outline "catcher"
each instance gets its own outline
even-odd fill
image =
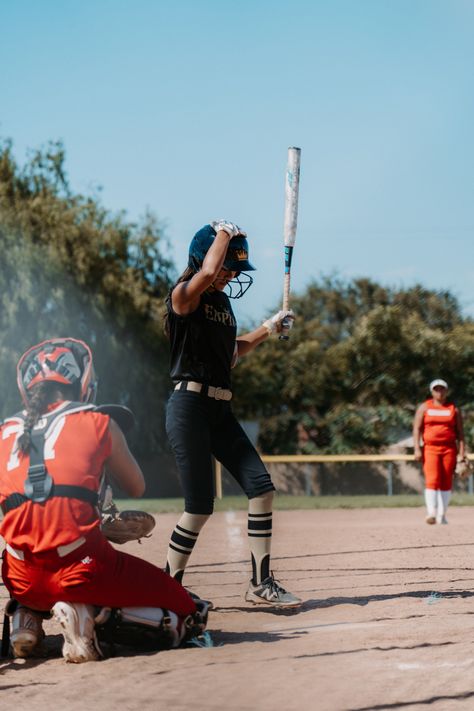
[[[0,449],[0,504],[4,515],[0,530],[6,544],[1,575],[12,598],[6,609],[12,617],[11,647],[15,656],[28,657],[38,653],[43,636],[42,620],[52,612],[63,628],[64,638],[63,655],[66,661],[79,663],[99,659],[103,652],[100,642],[126,641],[128,626],[134,640],[138,629],[159,648],[175,647],[204,630],[207,617],[207,605],[200,601],[196,603],[179,583],[156,566],[114,548],[105,537],[104,532],[118,532],[128,522],[138,535],[146,535],[152,527],[147,514],[125,515],[121,524],[115,514],[109,514],[102,531],[97,502],[103,471],[129,496],[142,496],[145,486],[142,472],[129,450],[119,425],[92,404],[97,386],[90,349],[84,342],[71,338],[56,338],[32,347],[21,358],[17,367],[18,385],[26,410],[4,420],[1,426]],[[120,408],[108,405],[108,410],[117,417]]]

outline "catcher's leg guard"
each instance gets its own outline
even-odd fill
[[[141,650],[160,650],[176,648],[192,637],[198,636],[204,631],[207,621],[208,606],[203,603],[196,603],[197,611],[185,618],[181,618],[173,612],[161,608],[149,607],[126,607],[118,609],[103,608],[96,617],[96,628],[98,640],[102,644],[119,644]]]
[[[25,658],[35,656],[40,652],[44,634],[42,624],[43,616],[41,613],[24,606],[13,599],[8,601],[5,611],[7,616],[11,617],[11,622],[10,643],[14,658]]]
[[[196,612],[189,616],[185,619],[186,631],[183,641],[187,641],[202,634],[205,630],[207,625],[209,610],[213,608],[212,603],[201,599],[195,599]]]

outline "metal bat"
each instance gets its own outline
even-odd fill
[[[300,169],[301,149],[296,147],[288,147],[288,159],[285,183],[285,203],[284,226],[284,256],[285,260],[284,273],[283,302],[282,309],[286,311],[289,307],[290,284],[292,256],[296,238]],[[282,340],[288,340],[289,327],[285,327],[285,321],[282,324],[282,332],[279,338]]]

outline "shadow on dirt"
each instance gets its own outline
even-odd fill
[[[373,647],[352,649],[318,653],[319,654],[309,654],[295,655],[291,658],[296,659],[317,658],[353,654],[368,652],[389,652],[399,650],[412,650],[446,646],[455,644],[455,642],[449,641],[436,643],[423,643],[414,645],[402,646]]]
[[[247,632],[230,632],[222,630],[212,630],[211,634],[215,647],[257,642],[262,643],[270,643],[279,642],[284,640],[288,640],[288,636],[286,632],[265,631]],[[306,635],[305,630],[297,633],[292,633],[290,638],[294,639]]]
[[[305,601],[299,611],[306,611],[320,608],[324,608],[347,604],[364,606],[372,602],[411,598],[425,600],[426,604],[432,604],[440,602],[444,599],[453,599],[474,597],[474,592],[470,590],[435,592],[431,589],[427,590],[409,591],[388,594],[378,594],[367,596],[341,597],[333,597],[325,599],[313,599]]]
[[[405,707],[413,706],[430,705],[442,701],[457,701],[465,699],[470,699],[474,697],[474,691],[468,691],[457,694],[435,696],[422,699],[415,699],[408,701],[401,701],[385,704],[380,704],[354,708],[356,707],[352,707],[346,711],[382,711],[392,709],[399,709]]]
[[[433,550],[441,548],[445,548],[474,547],[474,540],[473,542],[434,544],[414,546],[375,548],[353,550],[335,551],[312,553],[298,555],[278,556],[272,557],[272,562],[283,560],[294,560],[323,557],[329,557],[345,555],[350,555],[392,552],[401,551],[406,552],[418,550]],[[190,564],[185,571],[187,575],[195,571],[205,569],[211,569],[229,565],[248,564],[248,559],[228,561],[220,561],[212,563]]]

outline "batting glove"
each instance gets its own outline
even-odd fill
[[[265,327],[270,335],[277,333],[281,333],[283,329],[288,330],[292,328],[295,317],[293,310],[281,310],[261,324]]]
[[[239,235],[246,237],[246,233],[238,226],[234,223],[224,220],[215,220],[210,223],[213,229],[217,232],[222,230],[226,232],[231,238],[235,237]]]

